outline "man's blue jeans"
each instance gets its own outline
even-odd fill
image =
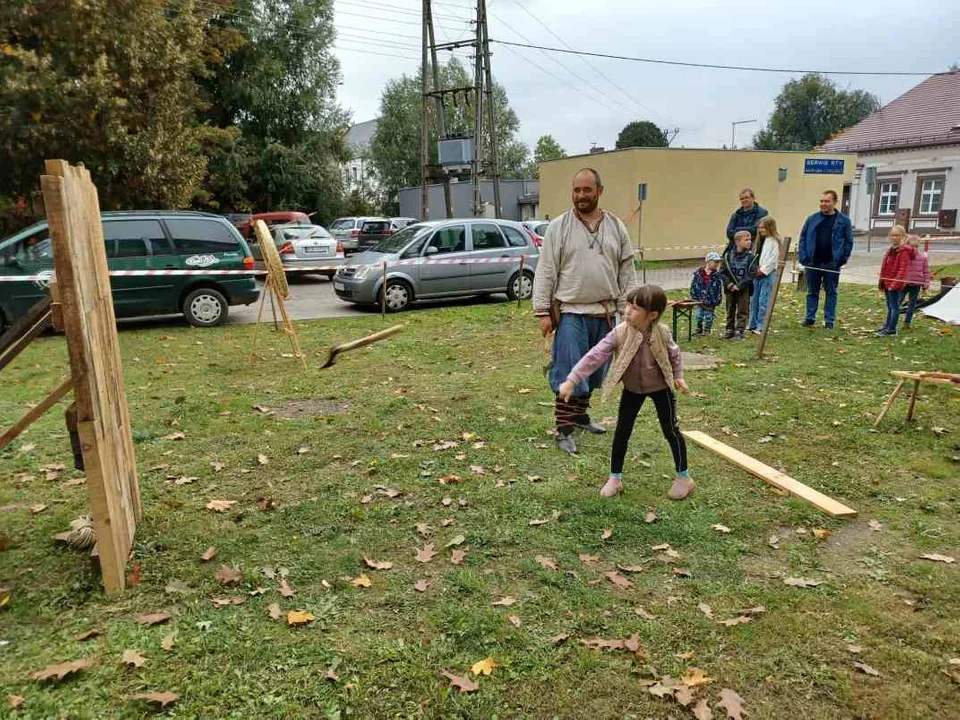
[[[768,276],[755,278],[753,285],[753,294],[750,303],[750,312],[748,326],[747,330],[763,330],[767,311],[776,276],[776,272]]]
[[[819,301],[821,286],[825,293],[824,312],[824,321],[827,326],[834,326],[836,319],[837,293],[839,282],[839,272],[835,271],[827,272],[809,268],[804,269],[807,285],[805,324],[815,324]]]

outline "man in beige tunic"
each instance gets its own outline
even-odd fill
[[[547,378],[555,394],[575,364],[615,326],[617,314],[624,312],[627,293],[637,284],[633,263],[633,250],[626,227],[619,218],[598,208],[603,189],[598,171],[587,168],[578,172],[573,178],[573,207],[550,222],[543,241],[534,282],[533,305],[543,336],[555,332],[552,350],[552,363]],[[601,387],[607,368],[606,364],[590,376],[578,383],[569,402],[556,397],[555,408],[558,448],[572,455],[578,451],[573,433],[576,427],[598,435],[606,430],[589,419],[591,391]]]

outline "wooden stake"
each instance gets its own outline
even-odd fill
[[[386,311],[387,273],[387,265],[385,260],[382,265],[382,269],[381,306],[381,316],[385,321]]]
[[[273,294],[271,294],[270,299],[271,309],[273,318],[274,330],[278,332],[279,328],[276,307]]]
[[[781,243],[781,250],[777,268],[778,268],[773,290],[766,313],[764,323],[764,327],[757,347],[756,358],[761,359],[772,320],[774,309],[778,295],[780,286],[785,268],[791,242],[791,237],[785,237]]]
[[[921,381],[919,378],[914,381],[914,387],[909,401],[906,419],[911,421],[913,414]]]
[[[14,425],[0,436],[0,450],[7,445],[67,394],[73,389],[72,378],[68,376],[61,384],[38,404],[21,417]]]
[[[523,278],[524,262],[525,258],[522,253],[520,256],[520,261],[518,279],[517,307],[519,310],[521,307],[522,296]]]
[[[261,294],[258,311],[257,321],[256,321],[253,341],[250,359],[251,364],[256,358],[256,351],[258,340],[258,336],[265,302],[267,294],[272,292],[271,276],[268,274],[265,281],[264,288]],[[272,295],[271,300],[272,303]]]
[[[906,382],[906,378],[902,378],[891,393],[884,405],[880,413],[875,422],[873,427],[877,427],[883,419],[893,404],[897,396],[900,392]]]

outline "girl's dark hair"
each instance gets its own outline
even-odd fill
[[[658,316],[662,316],[666,309],[667,305],[667,297],[664,291],[660,286],[652,285],[645,285],[632,290],[627,297],[627,301],[636,306],[651,312],[657,312]]]

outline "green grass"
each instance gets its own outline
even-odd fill
[[[901,399],[876,433],[872,421],[892,386],[891,369],[960,369],[958,339],[927,318],[893,340],[859,332],[880,326],[882,305],[874,291],[841,288],[841,331],[801,329],[798,298],[785,287],[765,361],[753,359],[754,344],[698,340],[683,345],[723,357],[721,368],[687,375],[694,395],[680,399],[681,426],[703,430],[860,510],[857,520],[833,520],[691,445],[689,454],[698,492],[683,504],[665,500],[672,466],[651,409],[645,408],[634,431],[622,498],[603,501],[596,492],[607,470],[610,436],[584,438],[580,457],[570,460],[552,448],[550,397],[541,372],[544,350],[529,311],[508,304],[419,310],[397,317],[408,329],[385,343],[346,355],[321,374],[314,351],[383,327],[379,317],[298,324],[312,368],[302,373],[278,333],[260,332],[264,359],[249,363],[253,327],[195,330],[154,324],[120,333],[144,513],[131,563],[140,567],[140,585],[107,599],[84,554],[57,547],[51,538],[87,509],[85,487],[61,488],[73,471],[47,481],[40,465],[71,461],[60,406],[0,454],[0,504],[48,505],[44,512],[0,508],[0,584],[13,590],[0,619],[0,693],[27,697],[18,717],[140,717],[151,709],[124,697],[144,690],[172,691],[182,698],[165,712],[188,718],[414,717],[451,718],[687,717],[690,711],[649,694],[640,680],[698,667],[716,681],[696,693],[713,701],[724,686],[742,695],[750,718],[957,718],[959,686],[947,675],[949,659],[960,656],[959,568],[918,558],[931,552],[960,557],[958,469],[960,401],[949,389],[923,387],[911,424]],[[38,340],[3,373],[0,425],[7,426],[62,378],[68,365],[62,338]],[[451,691],[440,671],[467,674],[472,663],[492,655],[501,665],[470,695]],[[46,665],[92,657],[98,664],[53,687],[29,678]],[[304,400],[347,411],[291,420],[253,410]],[[644,656],[588,649],[579,638],[624,638],[639,632]],[[315,623],[296,629],[267,615],[269,603],[314,612]],[[748,624],[724,628],[696,609],[702,601],[722,620],[761,603],[768,610]],[[616,564],[645,566],[628,591],[615,588],[603,575]],[[287,567],[296,596],[284,599],[259,569]],[[692,577],[678,578],[650,546],[669,542]],[[413,559],[424,521],[440,554],[426,566]],[[241,567],[245,580],[238,589],[222,588],[213,575],[222,562]],[[166,626],[140,627],[134,617],[159,610],[174,615]],[[453,565],[444,545],[458,533],[465,536],[463,565]],[[267,591],[219,610],[210,600],[259,588]],[[121,667],[120,655],[130,647],[148,659],[141,669]],[[210,498],[238,500],[231,512],[218,514],[204,508]],[[474,435],[451,450],[434,451],[431,444],[463,434]],[[785,586],[787,576],[815,578],[824,584],[806,589]],[[616,415],[613,398],[593,410],[597,420]],[[363,556],[395,564],[387,571],[364,568]],[[84,643],[70,637],[92,627],[105,634]],[[858,659],[884,673],[871,678],[853,668]],[[536,555],[555,557],[560,571],[541,568]],[[369,590],[349,584],[362,571],[373,580]],[[173,579],[188,584],[190,594],[166,592]],[[171,629],[179,634],[170,652],[159,645]],[[505,594],[518,599],[511,608],[490,604]],[[377,485],[403,491],[394,499],[377,494]],[[219,553],[209,564],[198,557],[211,544]],[[658,618],[646,621],[632,612],[639,604]],[[602,556],[595,566],[580,562],[580,552]],[[815,541],[813,528],[833,531],[826,542]],[[273,498],[277,509],[259,510],[260,497]],[[189,485],[165,481],[182,475],[200,478]],[[459,485],[438,484],[448,473],[461,476]],[[431,582],[425,594],[412,588],[421,577]],[[572,637],[557,646],[550,639],[561,632]],[[184,441],[161,439],[179,429]],[[659,521],[643,522],[652,507]],[[324,678],[332,665],[340,680]]]
[[[952,263],[931,268],[932,274],[936,277],[957,277],[960,273],[960,263]]]

